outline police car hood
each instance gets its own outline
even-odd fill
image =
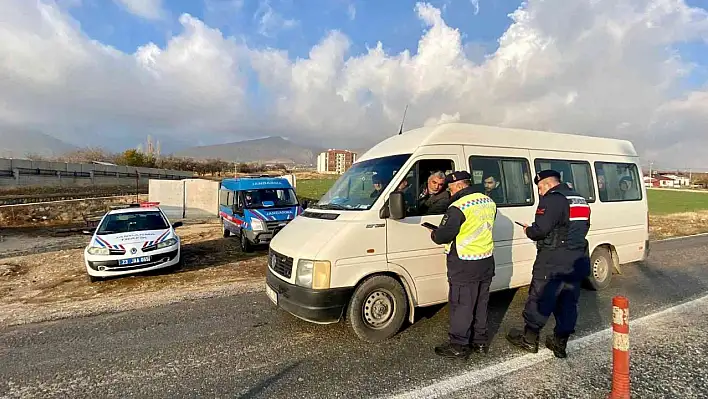
[[[156,230],[137,231],[105,235],[95,235],[91,245],[100,247],[113,248],[117,249],[128,245],[141,247],[156,244],[172,238],[171,229]]]

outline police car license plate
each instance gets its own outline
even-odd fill
[[[130,265],[140,263],[149,262],[151,257],[147,256],[145,257],[133,258],[127,259],[123,259],[119,260],[119,266]]]
[[[266,293],[272,302],[277,305],[278,303],[278,298],[277,294],[270,286],[266,285]]]

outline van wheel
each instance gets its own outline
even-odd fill
[[[610,285],[612,278],[614,265],[613,264],[612,258],[609,252],[606,248],[597,248],[593,253],[590,260],[590,274],[587,280],[587,282],[591,289],[597,291],[605,289]]]
[[[241,232],[240,235],[240,247],[242,252],[247,253],[252,252],[253,250],[253,246],[249,240],[243,232]]]
[[[358,338],[366,342],[374,343],[383,341],[398,333],[404,321],[408,311],[408,304],[405,291],[401,284],[393,278],[388,276],[374,276],[367,279],[356,288],[348,307],[347,318],[351,327]]]
[[[231,234],[231,232],[226,228],[225,223],[223,217],[221,220],[222,232],[222,234],[224,238],[228,238]]]

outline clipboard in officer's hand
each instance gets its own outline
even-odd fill
[[[427,228],[428,228],[432,230],[435,230],[439,227],[427,222],[425,222],[420,225]]]

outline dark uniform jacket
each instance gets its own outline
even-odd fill
[[[452,243],[447,259],[448,278],[450,282],[459,283],[466,283],[480,281],[484,281],[492,278],[495,274],[495,266],[493,257],[480,260],[463,260],[459,258],[456,248],[455,239],[466,219],[462,211],[456,207],[449,207],[443,217],[439,228],[431,233],[431,239],[437,244],[443,244]],[[465,196],[476,192],[471,187],[467,187],[451,197],[449,203],[452,203]]]
[[[525,230],[528,237],[537,242],[537,257],[533,267],[533,278],[548,279],[579,280],[589,276],[590,266],[586,236],[590,226],[590,209],[585,199],[563,183],[550,190],[540,199],[535,218],[535,222]]]

